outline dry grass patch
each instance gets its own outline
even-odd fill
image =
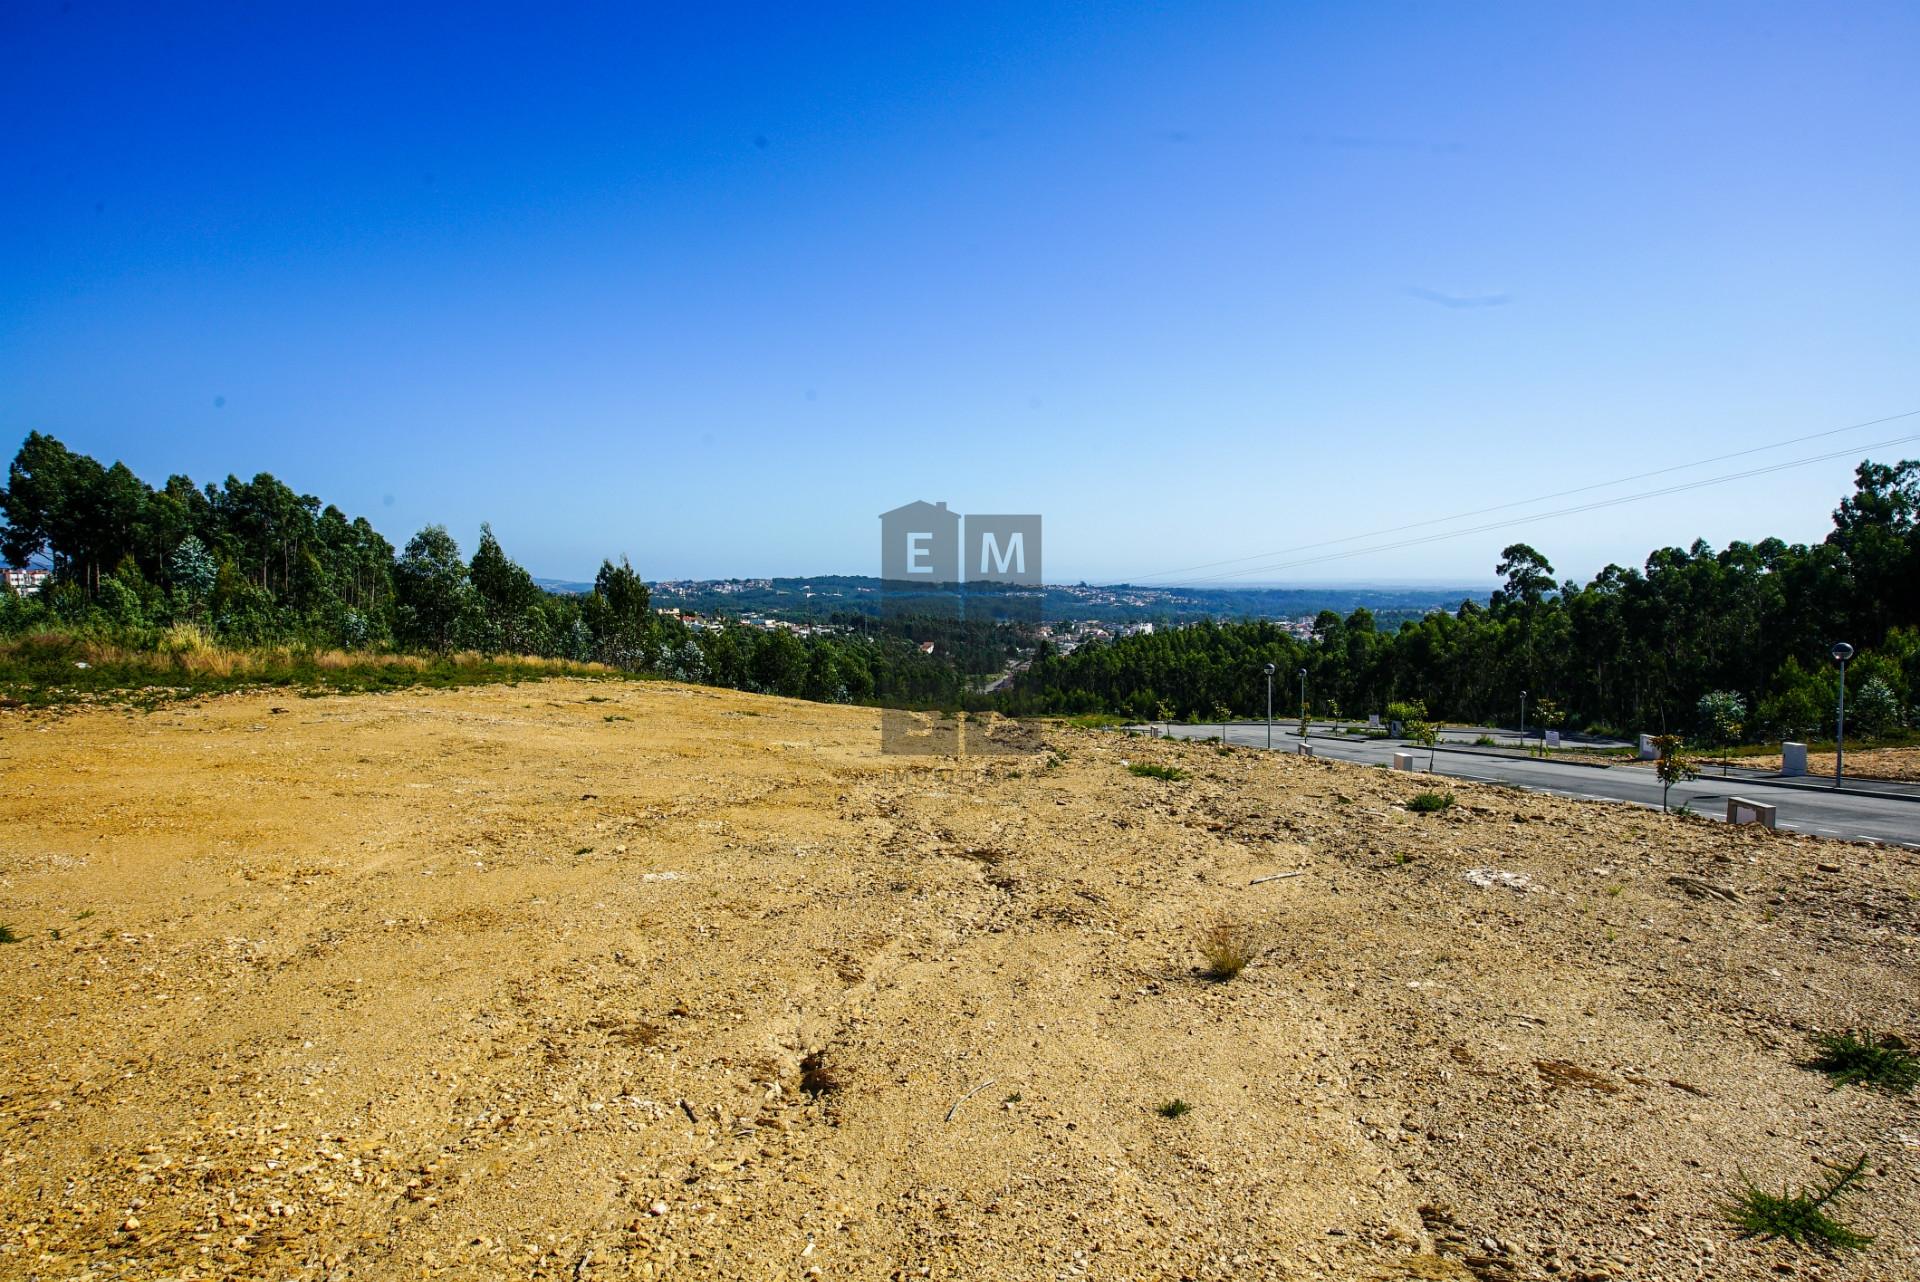
[[[1244,918],[1223,912],[1211,918],[1203,929],[1200,939],[1200,946],[1208,977],[1223,982],[1236,978],[1261,952],[1261,933],[1255,924]]]
[[[800,1089],[810,1096],[817,1098],[836,1093],[845,1088],[845,1078],[828,1061],[827,1052],[823,1049],[811,1052],[801,1061]]]

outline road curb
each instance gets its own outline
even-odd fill
[[[1704,771],[1694,781],[1735,783],[1821,793],[1914,803],[1920,803],[1920,793],[1891,792],[1853,787],[1838,788],[1813,782],[1795,782],[1785,778],[1761,776],[1717,776]],[[1465,747],[1452,747],[1442,744],[1437,750],[1496,759],[1521,761],[1567,767],[1607,770],[1634,764],[1629,762],[1609,763],[1558,761]]]
[[[1920,794],[1891,792],[1843,786],[1839,788],[1822,784],[1793,782],[1785,778],[1753,777],[1742,779],[1730,777],[1722,781],[1730,783],[1741,783],[1834,795],[1852,796],[1920,804]],[[1702,774],[1697,781],[1713,780],[1720,777]]]
[[[1720,782],[1765,787],[1920,804],[1920,793],[1889,792],[1851,787],[1836,788],[1813,782],[1795,782],[1779,777],[1731,776],[1725,778],[1703,773],[1694,782]],[[1466,746],[1451,746],[1443,743],[1437,746],[1437,751],[1500,760],[1594,770],[1608,770],[1633,764],[1628,762],[1612,763],[1558,761]],[[1339,743],[1393,745],[1406,749],[1426,751],[1426,747],[1403,739],[1399,740],[1311,733],[1307,738]],[[1301,742],[1297,732],[1289,732],[1283,740],[1276,735],[1275,750],[1280,750],[1284,742]],[[1189,742],[1206,742],[1205,737],[1194,737]],[[1259,745],[1237,745],[1264,751]],[[1524,783],[1510,786],[1527,787]],[[1171,736],[1184,739],[1188,736]]]
[[[1756,775],[1725,776],[1712,774],[1709,769],[1701,772],[1692,783],[1719,783],[1770,787],[1832,795],[1860,797],[1920,804],[1920,792],[1906,793],[1845,786],[1836,789],[1832,785],[1812,781],[1813,776],[1793,777]],[[1808,782],[1798,782],[1797,778],[1806,778]]]
[[[1531,757],[1513,752],[1490,750],[1472,747],[1457,747],[1441,743],[1436,750],[1494,759],[1525,762],[1586,769],[1607,770],[1614,768],[1613,763],[1582,762],[1578,761],[1557,761],[1550,758]],[[1422,749],[1425,745],[1411,745]]]

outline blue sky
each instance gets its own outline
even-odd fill
[[[483,519],[536,574],[579,578],[611,552],[655,577],[875,571],[878,512],[915,497],[1046,516],[1048,578],[1125,579],[1438,517],[1920,409],[1919,9],[1911,5],[1248,5],[605,7],[124,6],[13,0],[0,25],[0,448],[36,428],[149,477],[267,472],[372,520],[396,542],[438,520],[470,547]],[[1293,581],[1482,581],[1506,541],[1530,540],[1569,575],[1694,538],[1820,537],[1857,459],[1845,457],[1732,485],[1266,575]],[[1668,484],[1920,432],[1911,419],[1666,478]]]

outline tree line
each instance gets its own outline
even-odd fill
[[[942,653],[924,654],[905,629],[872,627],[845,635],[808,635],[729,624],[697,629],[652,608],[650,588],[624,559],[603,561],[589,593],[549,593],[509,557],[486,524],[470,559],[444,526],[428,526],[397,550],[369,524],[265,474],[201,486],[179,474],[152,488],[118,461],[109,467],[35,431],[13,458],[0,499],[0,551],[12,565],[44,564],[53,580],[30,596],[0,588],[0,637],[55,629],[153,650],[210,640],[216,644],[444,653],[460,650],[602,662],[621,669],[814,700],[954,707],[971,687],[966,675]],[[942,633],[978,666],[996,645],[977,629]]]
[[[1307,704],[1315,715],[1364,715],[1400,702],[1450,720],[1515,724],[1527,690],[1534,723],[1619,731],[1680,732],[1708,741],[1833,734],[1838,677],[1829,648],[1844,639],[1860,651],[1847,669],[1849,728],[1878,734],[1912,724],[1920,690],[1920,462],[1867,463],[1856,469],[1854,492],[1834,510],[1832,531],[1818,544],[1736,543],[1717,551],[1703,542],[1655,550],[1638,569],[1609,565],[1586,583],[1558,580],[1548,559],[1526,543],[1507,547],[1496,570],[1503,582],[1485,607],[1471,601],[1383,631],[1368,610],[1320,614],[1307,641],[1264,622],[1209,623],[1084,646],[1067,655],[1043,649],[1007,702],[1007,711],[1112,713],[1197,720],[1265,715],[1264,664],[1275,664],[1275,715],[1300,715],[1300,670],[1306,670]]]
[[[1101,712],[1198,720],[1266,714],[1264,664],[1273,663],[1275,715],[1300,715],[1301,670],[1312,714],[1358,716],[1397,704],[1440,719],[1514,723],[1527,690],[1534,723],[1727,739],[1831,734],[1838,676],[1827,652],[1840,639],[1859,649],[1847,672],[1850,726],[1872,734],[1912,724],[1920,690],[1920,462],[1861,463],[1824,540],[1659,548],[1638,569],[1609,565],[1586,583],[1558,580],[1548,559],[1526,543],[1505,549],[1492,598],[1382,628],[1368,609],[1321,613],[1305,640],[1268,621],[1203,622],[1058,652],[1021,625],[970,617],[879,620],[845,614],[827,634],[727,625],[696,629],[652,607],[649,587],[625,560],[603,562],[588,593],[545,592],[484,526],[470,558],[443,526],[428,526],[397,550],[369,524],[265,474],[201,486],[179,474],[152,488],[119,463],[107,466],[34,432],[12,460],[0,499],[0,550],[12,564],[45,563],[54,581],[32,596],[0,591],[0,636],[55,629],[156,649],[200,636],[227,645],[539,655],[809,699],[925,707],[996,706],[1008,714]],[[1024,649],[1032,661],[1011,690],[989,698],[977,685]]]

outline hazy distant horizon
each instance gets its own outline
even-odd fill
[[[1170,592],[1197,591],[1277,590],[1402,591],[1433,592],[1456,589],[1486,594],[1500,585],[1493,578],[1479,584],[1448,579],[1379,581],[1371,580],[1298,580],[1195,585],[1135,583],[1076,579],[1057,580],[1049,576],[1046,587],[1132,588]],[[855,577],[878,577],[871,571],[819,571],[812,574],[735,574],[704,576],[644,575],[649,582],[739,582],[769,580],[806,581],[814,578]],[[591,584],[593,576],[552,576],[535,574],[536,581],[545,584]]]

